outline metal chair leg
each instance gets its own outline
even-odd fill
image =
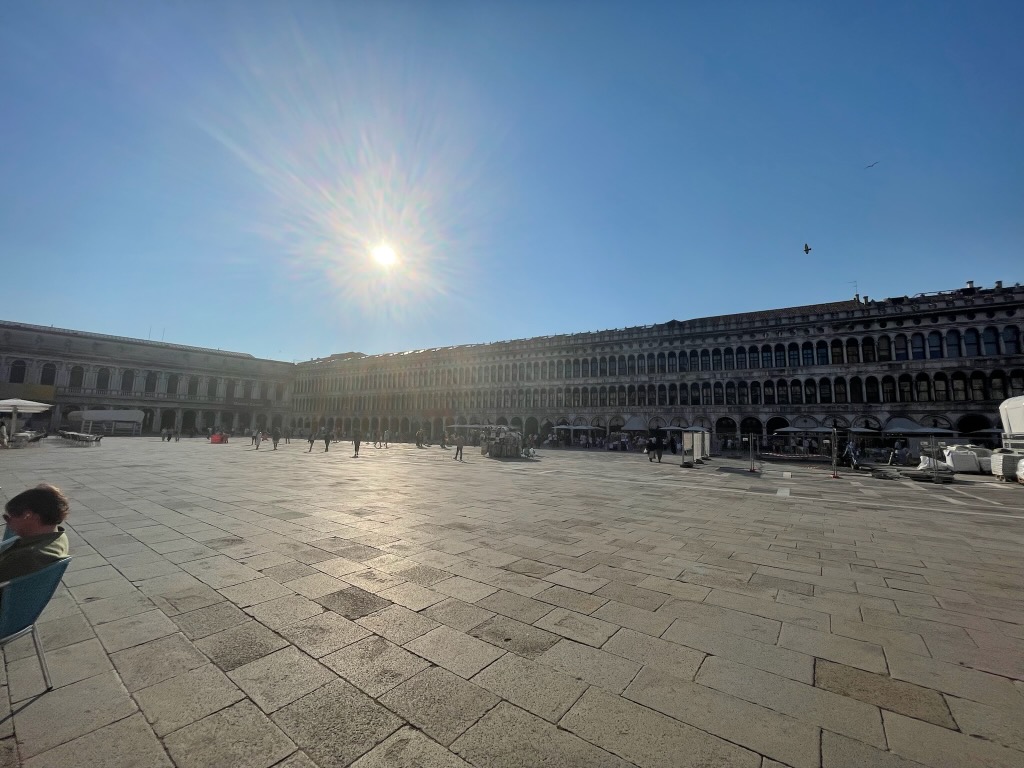
[[[35,624],[33,624],[31,632],[43,675],[46,687],[46,691],[51,691],[53,686],[46,662],[44,651]]]

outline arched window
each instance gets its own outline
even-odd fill
[[[636,365],[636,359],[635,355],[629,355],[626,361],[627,365],[627,374],[631,376],[636,374],[637,370]]]
[[[691,350],[689,356],[689,370],[696,371],[700,369],[699,356],[697,350]]]
[[[722,370],[723,364],[722,353],[720,349],[717,348],[712,351],[712,370]]]
[[[733,352],[732,348],[726,348],[723,353],[724,362],[724,366],[725,370],[734,370],[735,368],[734,352]]]
[[[980,356],[980,337],[976,329],[969,329],[964,332],[964,346],[965,356],[969,357]]]
[[[120,391],[123,393],[130,393],[134,390],[135,373],[132,369],[127,369],[122,373],[120,385]]]
[[[870,337],[866,337],[861,341],[861,345],[863,356],[863,362],[868,363],[872,363],[877,362],[877,357],[874,339]]]
[[[971,385],[971,392],[970,399],[976,401],[981,401],[989,399],[987,391],[987,383],[984,374],[976,372],[971,375],[970,383]]]
[[[891,341],[888,336],[883,336],[878,339],[878,345],[877,349],[879,362],[887,362],[892,361],[892,350]]]
[[[614,377],[618,376],[617,358],[611,356],[608,360],[608,375]]]
[[[946,358],[959,358],[961,355],[961,336],[958,330],[949,330],[946,334]]]
[[[897,382],[899,397],[899,402],[904,403],[913,402],[913,385],[912,380],[909,374],[904,374],[899,377]]]
[[[764,403],[771,405],[775,404],[775,391],[774,382],[768,381],[764,383],[763,389]]]
[[[755,405],[761,404],[762,400],[761,386],[760,383],[755,381],[750,383],[750,404]]]
[[[710,383],[704,382],[701,387],[701,405],[709,405],[712,403],[711,396],[712,398]]]
[[[794,342],[789,344],[787,349],[788,355],[788,365],[791,367],[798,367],[800,364],[800,352],[799,345]]]
[[[714,384],[713,395],[713,405],[724,405],[724,389],[722,383],[717,382]]]
[[[618,355],[618,375],[623,376],[627,375],[627,366],[626,359],[625,355]]]
[[[639,406],[646,406],[648,402],[647,397],[646,387],[640,385],[637,389],[636,404]]]
[[[711,370],[710,355],[709,351],[707,349],[703,349],[700,353],[700,370],[705,371]]]
[[[1003,329],[1002,335],[1003,345],[1003,351],[1005,355],[1015,355],[1021,353],[1020,337],[1020,333],[1017,327],[1013,326],[1008,326]]]
[[[671,383],[668,387],[668,399],[667,406],[674,406],[678,405],[678,389],[676,383]]]
[[[882,380],[882,399],[883,403],[893,403],[897,401],[896,388],[896,383],[894,378],[890,376],[885,376]]]
[[[1024,370],[1018,369],[1010,371],[1010,387],[1009,396],[1014,397],[1024,395]]]
[[[1006,376],[1003,371],[997,370],[991,376],[989,382],[989,395],[990,399],[1002,402],[1007,396]]]
[[[832,389],[830,380],[826,378],[819,379],[819,399],[821,404],[832,404]]]
[[[188,382],[187,391],[188,397],[198,397],[199,377],[195,376],[190,376]]]
[[[931,389],[929,377],[923,373],[919,373],[915,379],[916,393],[916,402],[931,402]]]
[[[725,405],[735,405],[737,402],[736,383],[729,381],[725,387]]]
[[[590,378],[590,363],[589,359],[583,359],[581,362],[581,373],[582,377],[586,378]]]
[[[74,388],[82,388],[84,381],[84,369],[80,366],[73,366],[70,372],[69,381],[69,387]]]
[[[738,405],[746,405],[750,403],[750,396],[748,384],[742,381],[737,384],[737,389]]]
[[[849,388],[850,402],[856,404],[860,404],[864,402],[864,396],[862,380],[858,377],[851,377],[849,384]]]
[[[816,353],[817,365],[825,366],[829,365],[829,348],[827,342],[823,340],[817,342],[816,347]]]
[[[20,384],[25,383],[27,366],[25,360],[15,360],[11,365],[9,373],[9,383],[16,384]]]
[[[647,374],[653,374],[657,371],[656,366],[655,355],[652,353],[648,353],[647,358]]]
[[[858,340],[854,338],[851,338],[846,340],[846,362],[852,364],[860,363],[860,350]]]
[[[736,369],[742,370],[747,368],[747,356],[746,351],[743,347],[739,347],[736,351]]]
[[[904,334],[897,334],[894,338],[894,359],[897,361],[905,361],[909,359],[909,351],[907,339]]]
[[[813,366],[814,364],[814,345],[809,341],[803,343],[801,348],[802,352],[802,365],[806,367]]]
[[[836,339],[831,342],[831,359],[833,365],[839,365],[844,363],[843,343],[840,339]]]
[[[817,404],[817,387],[815,381],[812,379],[807,379],[804,383],[804,401],[808,404]]]
[[[880,403],[880,391],[878,379],[872,376],[866,378],[865,385],[865,398],[867,403]]]
[[[947,378],[945,374],[940,373],[935,376],[933,384],[934,396],[935,401],[940,402],[945,402],[949,400],[949,390]]]
[[[941,359],[943,356],[943,341],[942,334],[937,331],[933,331],[928,334],[928,359]]]
[[[635,385],[630,385],[627,389],[627,406],[637,406],[637,394]]]
[[[923,334],[919,333],[914,333],[911,337],[911,359],[916,360],[922,360],[926,359],[925,340]]]
[[[684,384],[680,384],[678,393],[680,405],[687,405],[689,402],[689,388]]]
[[[789,388],[787,382],[784,380],[778,380],[776,387],[776,399],[779,404],[789,404]]]
[[[99,369],[97,376],[96,389],[102,391],[109,390],[110,380],[110,370],[106,367]]]
[[[657,391],[657,402],[659,406],[663,406],[668,405],[668,391],[666,386],[663,384],[658,386]]]
[[[847,401],[847,391],[846,380],[842,377],[837,377],[834,382],[834,391],[835,403],[840,404],[845,404]]]
[[[47,363],[43,365],[41,372],[40,384],[48,386],[54,385],[56,380],[56,365],[52,363]]]
[[[667,360],[667,371],[669,374],[676,373],[678,369],[676,353],[674,351],[668,353]],[[660,359],[659,364],[660,366]]]
[[[772,368],[773,366],[772,348],[768,345],[763,345],[761,349],[761,368]]]
[[[605,378],[608,374],[608,361],[606,357],[601,357],[599,363],[599,375]]]
[[[790,403],[798,405],[803,403],[803,388],[801,382],[798,380],[792,380],[790,383]]]
[[[780,344],[776,344],[774,350],[774,365],[778,368],[784,368],[786,365],[786,349],[784,345]]]
[[[690,399],[692,405],[699,405],[701,401],[700,400],[700,388],[697,383],[693,383],[690,387]]]
[[[999,345],[999,334],[996,328],[992,327],[984,328],[982,336],[984,355],[989,356],[996,356],[1000,354]]]
[[[641,354],[636,357],[636,370],[637,374],[642,375],[647,372],[646,364],[646,360],[645,355]]]

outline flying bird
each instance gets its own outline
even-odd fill
[[[868,169],[873,167],[877,165],[881,161],[876,161],[872,163],[866,166],[865,165],[865,169]]]
[[[806,243],[805,242],[803,249],[805,255],[809,254],[813,249]]]

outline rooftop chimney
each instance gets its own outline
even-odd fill
[[[1003,287],[1003,281],[999,280],[995,282],[995,288],[998,289],[1002,289]]]
[[[973,289],[974,287],[974,281],[972,280],[968,280],[967,283],[967,288]]]

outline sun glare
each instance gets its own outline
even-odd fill
[[[396,263],[397,259],[397,255],[393,248],[386,243],[381,243],[373,249],[372,254],[373,259],[382,267],[390,267]]]

